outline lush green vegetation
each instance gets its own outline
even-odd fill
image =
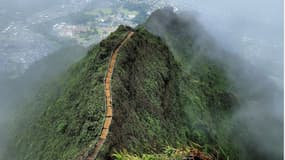
[[[165,43],[169,46],[177,62],[179,62],[182,69],[186,73],[180,86],[183,97],[181,105],[184,105],[188,119],[190,131],[190,140],[201,145],[204,151],[209,153],[216,154],[217,159],[245,159],[252,156],[245,151],[240,142],[236,142],[234,137],[243,133],[237,134],[235,131],[239,124],[233,123],[231,118],[234,110],[238,103],[238,101],[234,93],[234,88],[231,82],[227,79],[226,72],[226,65],[216,57],[221,57],[228,58],[224,51],[216,47],[213,40],[206,33],[195,19],[186,20],[173,13],[171,9],[166,8],[166,9],[155,11],[144,25],[150,32],[161,37]]]
[[[111,127],[111,133],[105,146],[105,154],[101,156],[107,155],[111,156],[111,153],[118,151],[127,150],[129,154],[135,154],[139,156],[146,154],[162,153],[164,146],[169,146],[178,147],[194,143],[198,144],[204,152],[212,154],[221,159],[233,158],[237,158],[236,151],[231,142],[232,124],[228,120],[234,105],[237,101],[235,97],[230,90],[230,82],[226,79],[225,72],[222,67],[215,61],[210,59],[204,54],[197,56],[194,51],[189,58],[196,57],[191,62],[191,67],[180,67],[186,65],[177,63],[172,54],[160,38],[152,35],[142,27],[139,27],[131,40],[120,51],[112,83],[114,110],[114,121]],[[177,53],[177,57],[182,56]]]
[[[193,147],[185,147],[181,149],[176,149],[172,147],[169,146],[165,147],[162,153],[152,154],[141,154],[143,155],[130,154],[125,150],[121,152],[113,154],[113,158],[117,160],[175,160],[182,160],[186,158],[186,157],[190,157],[191,153],[194,158],[196,156],[192,153],[199,150]],[[206,155],[204,156],[210,157],[210,155]]]
[[[42,88],[39,93],[20,115],[21,119],[20,126],[14,132],[16,139],[9,148],[6,155],[7,159],[35,159],[73,159],[86,150],[95,144],[100,133],[103,122],[105,106],[104,95],[104,86],[103,82],[108,63],[108,58],[111,52],[118,43],[124,38],[126,31],[122,28],[115,33],[109,36],[109,38],[103,41],[98,45],[94,46],[82,60],[74,65],[64,74],[51,83]],[[13,154],[16,150],[17,154]]]
[[[180,37],[174,37],[175,33],[169,32],[160,38],[150,33],[144,27],[140,27],[135,30],[135,34],[120,50],[112,80],[112,93],[114,113],[109,136],[98,158],[104,159],[113,157],[119,159],[149,159],[170,158],[181,155],[166,154],[165,146],[180,148],[197,144],[200,150],[222,159],[237,159],[237,151],[231,140],[233,125],[228,120],[234,105],[237,101],[231,91],[230,83],[225,76],[225,72],[220,64],[202,53],[205,49],[200,49],[192,44],[195,39],[187,37],[181,38],[182,42],[175,42]],[[68,159],[74,159],[84,152],[92,149],[98,138],[103,121],[104,107],[104,90],[103,82],[110,54],[115,47],[119,45],[131,28],[120,26],[118,30],[90,50],[87,55],[78,63],[72,66],[64,75],[41,91],[36,100],[31,103],[26,115],[33,118],[27,123],[23,124],[25,129],[18,129],[15,146],[11,146],[10,150],[19,154],[11,154],[13,159],[41,160]]]
[[[86,49],[80,46],[72,44],[72,45],[64,46],[55,52],[47,56],[43,59],[37,62],[30,66],[28,70],[25,71],[25,73],[18,75],[18,77],[11,79],[9,75],[1,75],[0,78],[1,87],[0,96],[1,105],[11,109],[17,107],[17,109],[22,108],[22,103],[26,103],[26,100],[30,100],[31,96],[38,92],[38,89],[42,84],[50,82],[50,80],[55,78],[64,72],[73,64],[81,58],[85,56]]]
[[[138,29],[132,38],[121,49],[118,56],[117,65],[114,72],[112,84],[114,112],[113,122],[111,126],[111,135],[109,136],[105,147],[107,152],[111,151],[111,153],[116,150],[126,149],[131,152],[135,153],[154,152],[158,152],[162,150],[163,146],[170,144],[176,146],[181,143],[185,144],[187,141],[186,131],[182,128],[186,123],[185,116],[176,116],[184,114],[183,109],[178,100],[179,94],[179,84],[181,73],[173,57],[165,44],[157,37],[142,29]]]

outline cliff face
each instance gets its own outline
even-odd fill
[[[171,50],[175,51],[174,56],[165,42],[169,42],[152,34],[143,27],[132,29],[128,27],[120,26],[117,30],[99,44],[93,47],[83,59],[72,67],[67,73],[41,92],[41,93],[28,108],[41,108],[41,111],[31,111],[28,115],[33,115],[29,123],[25,123],[25,129],[18,129],[15,145],[11,146],[8,155],[14,159],[36,160],[75,159],[80,155],[93,149],[98,140],[104,119],[105,104],[104,93],[104,77],[107,70],[110,56],[112,52],[120,43],[129,31],[135,32],[131,39],[126,42],[119,51],[112,79],[113,118],[107,139],[99,155],[101,159],[110,158],[116,152],[127,151],[132,154],[155,153],[160,153],[168,146],[176,147],[191,146],[196,146],[202,151],[223,159],[236,156],[235,150],[230,143],[230,132],[223,132],[230,129],[231,125],[226,122],[233,106],[236,102],[234,95],[228,90],[230,86],[222,68],[217,62],[208,59],[206,55],[195,56],[196,54],[194,46],[186,46],[192,50],[188,60],[183,57],[187,51],[180,48],[175,49],[171,44]],[[178,54],[178,50],[183,51],[183,55]],[[191,63],[185,67],[187,60]],[[179,61],[179,57],[186,61]],[[10,154],[14,152],[18,154]]]

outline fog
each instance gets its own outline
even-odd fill
[[[240,57],[241,61],[218,57],[223,61],[228,64],[228,76],[235,84],[241,105],[237,108],[232,120],[241,122],[243,129],[248,130],[250,134],[244,139],[237,139],[237,141],[246,141],[247,145],[261,153],[267,158],[271,157],[273,159],[282,157],[283,147],[283,52],[283,0],[256,0],[248,1],[244,0],[236,1],[220,0],[216,1],[206,0],[202,1],[196,0],[178,0],[176,1],[170,1],[182,10],[186,10],[199,21],[207,32],[215,39],[219,46],[228,51],[227,53]],[[211,53],[211,56],[215,56],[215,53]]]
[[[252,147],[256,147],[259,152],[264,152],[267,156],[274,155],[281,156],[283,151],[283,49],[283,0],[241,0],[237,1],[231,0],[220,0],[216,1],[210,0],[168,0],[170,4],[174,5],[180,10],[187,11],[199,21],[207,32],[215,39],[219,46],[228,51],[229,54],[235,54],[243,60],[235,63],[231,60],[223,59],[225,63],[229,62],[228,75],[231,80],[235,83],[241,104],[236,110],[232,120],[242,122],[243,126],[248,128],[249,133],[248,142]],[[0,0],[0,31],[12,21],[24,19],[44,9],[76,0]],[[6,121],[11,119],[10,113],[15,110],[8,107],[16,104],[14,100],[23,98],[16,95],[17,89],[12,88],[18,86],[3,86],[8,84],[15,85],[12,83],[7,83],[6,75],[0,73],[0,98],[1,102],[0,107],[0,156],[1,154],[1,148],[5,141],[7,132],[3,132],[5,129]],[[27,84],[19,81],[18,85]],[[8,87],[11,93],[6,93]],[[0,63],[5,60],[0,59]]]
[[[58,4],[64,4],[62,3],[69,1],[67,0],[30,0],[0,0],[1,4],[1,8],[6,10],[10,10],[10,12],[22,12],[31,14],[31,13],[43,10],[44,9],[51,7]]]
[[[69,57],[55,58],[53,59],[64,59],[61,61],[54,61],[48,60],[42,61],[40,65],[34,65],[30,71],[26,71],[30,65],[39,61],[44,57],[51,53],[55,53],[55,50],[59,48],[59,46],[63,46],[50,41],[46,36],[36,32],[30,28],[31,23],[27,22],[29,18],[34,21],[38,20],[36,14],[44,10],[49,9],[62,4],[68,4],[75,0],[0,0],[0,49],[0,158],[1,160],[2,153],[6,146],[6,143],[10,134],[11,129],[14,124],[15,115],[22,107],[26,106],[27,101],[35,94],[45,79],[48,79],[54,76],[65,68],[67,62],[70,63],[72,55],[74,59],[79,57],[78,49],[80,50],[82,56],[85,51],[79,47],[75,46],[74,53],[70,52]],[[14,77],[15,74],[21,74],[25,69],[25,74]]]
[[[19,20],[26,20],[24,19],[34,14],[35,13],[54,6],[55,5],[60,4],[68,0],[0,0],[1,5],[0,6],[0,19],[1,21],[0,26],[0,30],[3,26],[4,27],[12,21]]]
[[[257,65],[268,72],[272,72],[276,76],[282,77],[282,61],[283,57],[281,53],[283,52],[282,48],[283,42],[283,0],[274,0],[270,1],[266,0],[238,1],[232,1],[220,0],[215,2],[210,0],[198,1],[193,0],[187,1],[179,0],[173,3],[181,7],[182,9],[194,12],[196,17],[203,25],[206,30],[224,47],[230,50],[232,50],[246,58],[251,64]],[[272,62],[270,68],[266,65],[268,60]]]

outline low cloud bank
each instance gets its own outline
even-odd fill
[[[181,0],[171,2],[181,10],[189,12],[193,16],[199,21],[207,32],[213,37],[220,47],[229,53],[239,57],[242,60],[222,59],[226,64],[230,66],[228,74],[229,78],[234,82],[237,89],[237,93],[241,101],[240,105],[233,116],[233,121],[237,121],[241,123],[242,127],[246,128],[249,133],[243,141],[247,141],[248,147],[255,148],[259,153],[263,153],[266,159],[270,157],[274,159],[282,157],[283,151],[283,56],[283,4],[282,0],[275,0],[269,1],[261,0],[245,1],[247,0],[237,1],[229,1],[225,0],[213,1],[209,0],[201,1],[189,0],[191,1]],[[212,56],[216,56],[213,52]]]

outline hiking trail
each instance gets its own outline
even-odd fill
[[[95,160],[108,135],[110,126],[112,121],[113,113],[112,101],[111,84],[112,75],[114,70],[115,65],[118,54],[122,46],[133,36],[134,32],[130,31],[127,36],[113,52],[112,52],[106,76],[104,81],[105,89],[104,87],[105,95],[106,107],[105,118],[102,130],[101,131],[100,138],[92,152],[88,154],[89,155],[85,158],[82,159],[86,160]]]

